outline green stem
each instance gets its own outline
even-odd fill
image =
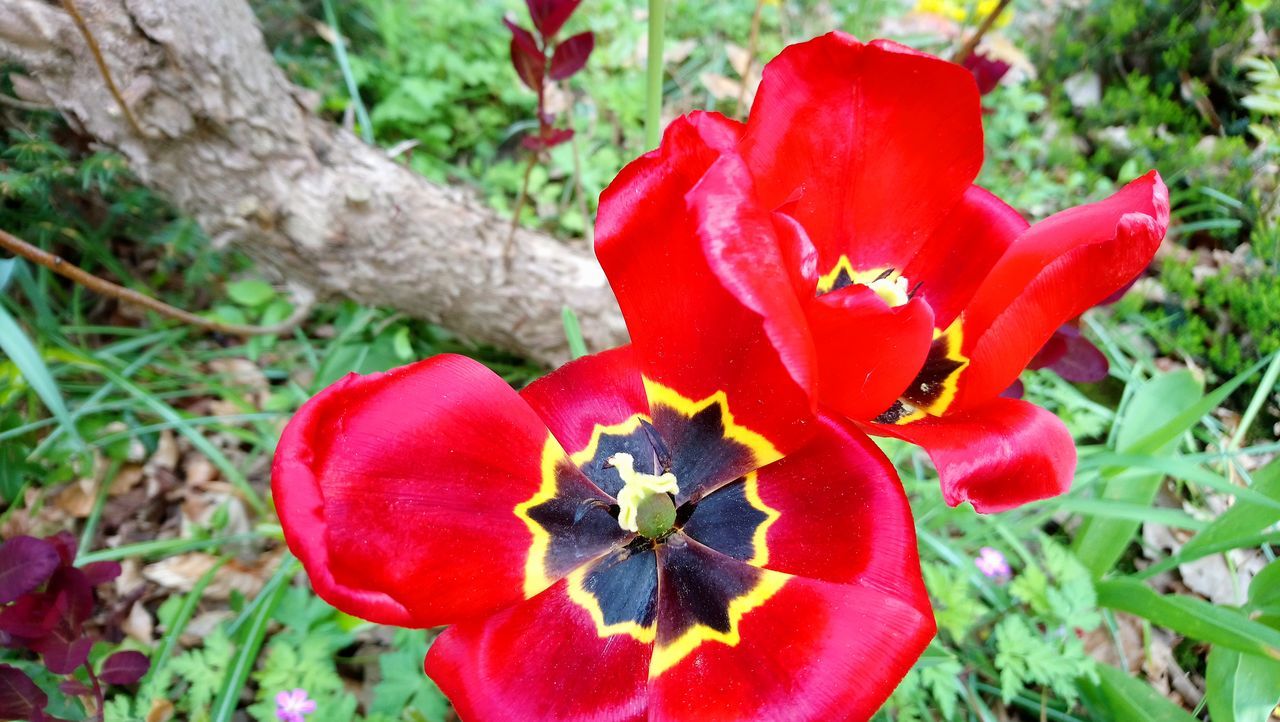
[[[661,117],[663,74],[663,43],[665,30],[666,0],[649,0],[646,84],[646,101],[645,132],[646,150],[658,147],[661,137]]]

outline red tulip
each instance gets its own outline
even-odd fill
[[[1066,491],[1075,470],[1075,447],[1061,420],[1033,404],[999,397],[1059,327],[1137,276],[1153,256],[1168,226],[1168,191],[1154,170],[1103,201],[1067,210],[1031,227],[1001,199],[973,184],[983,156],[979,91],[967,69],[885,40],[864,44],[840,32],[787,48],[767,66],[750,117],[744,125],[713,114],[694,114],[673,122],[659,149],[629,164],[601,197],[596,250],[621,304],[634,340],[660,334],[673,344],[702,346],[713,359],[724,305],[737,303],[742,314],[753,315],[787,367],[793,387],[874,434],[896,436],[925,447],[938,467],[947,503],[972,502],[979,511],[997,511]],[[762,384],[778,383],[751,368],[760,356],[724,352],[717,361],[720,374],[750,376]]]
[[[844,420],[813,413],[757,316],[708,287],[700,297],[718,314],[686,332],[679,315],[662,322],[673,334],[636,327],[636,345],[578,359],[517,393],[480,363],[448,354],[372,377],[348,376],[306,403],[283,432],[273,466],[272,489],[288,545],[302,561],[318,594],[342,611],[381,623],[418,627],[452,624],[432,645],[425,666],[465,720],[867,720],[889,695],[934,635],[934,621],[921,579],[910,509],[891,464],[868,437]],[[686,343],[693,333],[705,333],[709,343]],[[670,285],[670,298],[685,298],[679,286]]]

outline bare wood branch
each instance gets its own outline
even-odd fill
[[[297,299],[296,307],[289,317],[280,323],[262,326],[224,323],[199,316],[165,303],[145,294],[114,283],[86,271],[58,256],[44,250],[0,229],[0,248],[46,268],[87,288],[96,293],[156,312],[162,316],[188,324],[207,331],[239,336],[253,336],[276,335],[290,332],[306,318],[312,306],[308,299]]]

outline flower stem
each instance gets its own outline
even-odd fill
[[[649,0],[646,87],[645,137],[646,149],[657,148],[661,138],[661,119],[663,72],[663,44],[665,28],[666,0]]]
[[[952,57],[952,62],[962,64],[977,47],[984,36],[991,28],[1012,0],[1000,0],[998,4],[984,20],[978,28]]]

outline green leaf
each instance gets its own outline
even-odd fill
[[[226,284],[226,291],[229,298],[236,303],[246,307],[253,308],[264,305],[275,298],[276,294],[272,286],[264,281],[255,279],[249,279],[231,282]]]
[[[3,306],[0,306],[0,349],[9,357],[23,377],[63,428],[80,445],[84,444],[75,428],[73,419],[68,411],[60,391],[41,355],[16,321]]]
[[[1116,579],[1096,583],[1098,601],[1101,606],[1133,614],[1189,637],[1243,652],[1260,655],[1280,660],[1280,632],[1265,625],[1251,620],[1235,609],[1217,606],[1197,598],[1181,595],[1160,595],[1143,583],[1132,579]]]
[[[1206,698],[1213,722],[1267,722],[1280,699],[1280,662],[1215,645],[1209,653],[1206,674]]]
[[[1072,545],[1072,550],[1094,577],[1100,577],[1114,565],[1143,521],[1149,519],[1150,508],[1164,475],[1161,471],[1128,472],[1121,477],[1118,471],[1111,474],[1104,470],[1104,483],[1098,500],[1091,500],[1101,506],[1091,509]],[[1116,449],[1123,454],[1163,455],[1172,451],[1178,436],[1198,420],[1199,415],[1192,417],[1179,428],[1169,429],[1167,434],[1157,437],[1147,432],[1156,421],[1177,416],[1180,411],[1195,404],[1202,396],[1202,385],[1190,371],[1184,370],[1155,377],[1143,383],[1135,392],[1117,421]],[[1120,516],[1120,510],[1126,509],[1139,515]],[[1066,499],[1072,502],[1086,501]]]
[[[0,293],[3,293],[7,287],[13,273],[17,269],[18,258],[12,258],[0,259]]]
[[[1095,668],[1097,679],[1096,684],[1083,684],[1085,696],[1091,706],[1098,710],[1098,719],[1115,720],[1142,720],[1146,722],[1196,722],[1196,718],[1180,708],[1161,695],[1147,683],[1109,665],[1097,664]]]

